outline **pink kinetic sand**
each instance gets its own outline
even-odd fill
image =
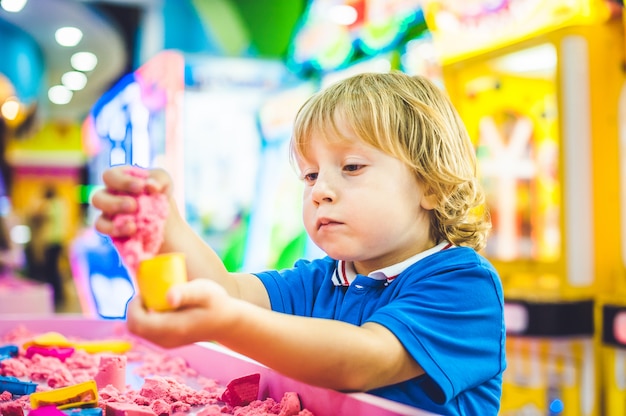
[[[120,226],[129,221],[133,221],[137,227],[136,233],[131,238],[112,238],[113,243],[130,273],[135,276],[139,262],[153,256],[157,253],[163,238],[163,230],[169,207],[166,195],[160,193],[152,194],[144,193],[136,196],[138,208],[135,214],[119,214],[114,219],[114,225]],[[149,171],[135,167],[129,167],[126,172],[139,178],[148,178]]]
[[[16,403],[4,403],[0,408],[0,414],[3,416],[24,416],[24,412],[23,408],[20,404]]]
[[[151,408],[146,406],[142,406],[132,403],[107,403],[105,411],[105,416],[158,416]]]
[[[232,380],[227,386],[220,399],[233,407],[238,406],[245,406],[257,399],[259,388],[260,374],[252,374],[247,376]]]
[[[213,416],[267,416],[271,415],[294,416],[312,416],[311,412],[301,407],[298,395],[288,391],[278,403],[270,397],[258,400],[260,375],[256,373],[234,379],[225,387],[214,380],[201,376],[180,357],[174,357],[140,340],[126,335],[119,338],[131,341],[132,349],[123,354],[105,353],[89,353],[79,349],[63,361],[58,357],[33,354],[27,355],[24,346],[42,334],[31,333],[21,326],[5,334],[0,340],[0,344],[14,344],[20,346],[18,356],[0,361],[0,375],[17,377],[39,383],[36,392],[45,391],[70,386],[94,379],[98,390],[98,405],[104,412],[104,416]],[[13,396],[8,392],[0,392],[0,416],[37,416],[38,412],[51,409],[32,409],[29,395]],[[72,341],[85,341],[78,338],[66,338]]]
[[[298,415],[302,408],[300,400],[296,392],[286,392],[281,400],[280,407],[280,411],[279,416],[285,416]]]
[[[111,385],[121,392],[126,391],[126,369],[127,357],[122,355],[102,355],[100,358],[99,368],[97,373],[94,378],[99,389]]]

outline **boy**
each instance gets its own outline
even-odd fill
[[[460,117],[444,94],[427,79],[396,72],[384,74],[361,74],[337,83],[315,94],[303,105],[296,118],[292,142],[292,158],[304,183],[303,218],[308,235],[328,256],[314,261],[299,260],[292,269],[254,273],[228,273],[217,254],[194,234],[171,202],[160,252],[185,252],[190,282],[172,288],[167,296],[174,311],[161,313],[147,311],[137,299],[129,303],[126,322],[131,332],[167,348],[200,341],[214,340],[295,379],[319,386],[345,391],[364,391],[440,414],[461,415],[497,415],[505,366],[502,287],[495,269],[476,252],[483,247],[490,224],[483,207],[483,196],[477,180],[474,150]],[[93,196],[93,205],[103,212],[96,222],[96,229],[112,236],[130,236],[137,228],[131,221],[114,227],[114,216],[137,209],[133,194],[144,191],[171,194],[171,180],[165,172],[154,169],[147,180],[125,173],[125,167],[108,170],[102,176],[107,187]]]

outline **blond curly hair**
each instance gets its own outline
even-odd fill
[[[298,155],[306,155],[308,143],[313,132],[331,131],[340,137],[336,122],[339,117],[366,143],[406,163],[426,190],[426,194],[434,194],[437,202],[431,214],[431,237],[436,241],[446,240],[456,245],[472,247],[477,250],[484,248],[491,225],[484,201],[484,194],[477,177],[476,154],[464,124],[451,102],[442,90],[427,78],[407,75],[401,72],[384,73],[364,73],[342,80],[325,88],[308,99],[297,114],[291,144],[291,156],[293,161]]]

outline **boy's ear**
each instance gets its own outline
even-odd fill
[[[422,196],[421,202],[420,204],[423,209],[428,210],[432,210],[436,207],[437,199],[436,194],[432,193],[428,194],[426,194]]]

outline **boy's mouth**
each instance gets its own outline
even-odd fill
[[[317,229],[320,230],[320,229],[328,227],[329,226],[340,225],[343,223],[326,218],[322,218],[317,221]]]

